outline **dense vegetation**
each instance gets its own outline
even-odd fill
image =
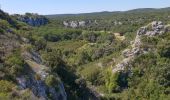
[[[51,75],[46,78],[45,82],[49,86],[58,88],[56,84],[61,80],[64,84],[66,91],[69,100],[86,100],[90,99],[117,100],[145,100],[168,100],[170,93],[170,73],[169,75],[170,67],[170,32],[163,35],[154,37],[142,37],[142,40],[145,47],[149,46],[155,52],[148,52],[147,54],[143,54],[135,58],[130,65],[132,74],[129,75],[127,70],[113,74],[111,68],[118,62],[122,60],[121,54],[124,49],[128,48],[134,38],[139,27],[146,25],[155,20],[161,20],[166,24],[170,24],[170,12],[169,8],[156,10],[152,9],[135,10],[126,12],[106,12],[90,14],[68,15],[63,15],[47,16],[49,19],[49,24],[38,27],[33,27],[29,26],[24,23],[16,21],[14,17],[11,22],[11,18],[5,17],[0,18],[0,33],[7,33],[6,29],[10,29],[17,34],[17,36],[29,39],[29,43],[24,47],[14,50],[7,56],[3,58],[0,58],[0,64],[3,63],[0,67],[0,98],[10,98],[12,94],[11,93],[13,86],[17,86],[15,81],[15,77],[21,74],[25,74],[24,69],[27,67],[21,55],[23,50],[39,52],[43,60],[43,64],[49,67]],[[67,28],[63,26],[63,21],[67,21],[78,20],[90,20],[93,22],[97,21],[97,24],[88,25],[84,27],[72,28]],[[121,33],[125,39],[120,39],[113,33]],[[21,99],[29,98],[29,94],[25,94]]]

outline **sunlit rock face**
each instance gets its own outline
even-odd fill
[[[146,26],[139,28],[139,31],[138,29],[136,37],[135,39],[131,45],[131,48],[127,49],[125,49],[122,53],[122,54],[124,58],[124,59],[115,66],[112,71],[113,73],[117,72],[122,71],[127,67],[125,66],[129,66],[130,62],[133,61],[134,58],[142,54],[144,54],[148,52],[149,50],[150,52],[150,48],[142,48],[143,43],[142,42],[141,38],[142,36],[153,37],[159,35],[161,35],[167,32],[168,30],[169,32],[169,25],[164,25],[162,21],[154,21]]]
[[[26,23],[32,26],[39,26],[48,24],[49,21],[46,17],[38,15],[38,14],[27,13],[24,15],[14,15],[17,19],[18,20]]]
[[[85,21],[81,20],[83,21],[63,21],[63,25],[66,27],[75,28],[84,27],[92,23],[92,21],[90,20]]]
[[[18,85],[20,90],[24,90],[29,89],[31,90],[34,96],[38,98],[38,100],[49,100],[49,96],[52,100],[67,100],[67,95],[64,88],[63,84],[60,80],[57,84],[56,82],[56,87],[50,86],[47,85],[45,81],[48,76],[50,75],[50,71],[49,67],[46,66],[42,64],[42,60],[40,54],[34,51],[30,51],[32,52],[23,52],[22,55],[26,63],[27,74],[26,72],[25,75],[22,75],[16,78]],[[57,86],[57,90],[56,88]]]
[[[147,26],[143,27],[142,27],[138,30],[137,35],[144,35],[151,36],[160,35],[164,33],[165,33],[166,29],[165,31],[165,24],[164,26],[163,22],[159,21],[153,21],[152,23]]]

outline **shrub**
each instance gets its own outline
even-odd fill
[[[23,66],[15,65],[11,67],[10,70],[10,74],[15,75],[13,76],[17,76],[20,75],[23,71],[24,70]]]
[[[0,80],[0,93],[7,93],[11,92],[13,87],[14,87],[14,84],[11,82],[4,80]]]
[[[8,28],[10,26],[8,22],[5,20],[0,19],[0,28]]]
[[[58,80],[54,75],[50,75],[46,77],[48,78],[45,79],[45,83],[50,87],[54,87],[52,86],[57,87],[58,87],[59,82],[59,78]]]
[[[118,81],[119,73],[115,73],[113,74],[111,70],[112,69],[110,69],[106,71],[105,76],[105,87],[106,87],[109,94],[111,94],[115,89],[116,91],[116,89],[118,86]]]
[[[101,85],[103,83],[101,70],[100,69],[98,66],[88,66],[84,68],[81,72],[82,76],[88,81],[92,83],[92,84],[98,86],[96,85]]]

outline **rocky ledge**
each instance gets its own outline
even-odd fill
[[[150,48],[142,48],[143,42],[142,44],[141,38],[142,36],[153,37],[159,35],[161,35],[167,32],[168,30],[169,32],[169,25],[164,25],[163,22],[159,21],[154,21],[146,26],[140,28],[137,32],[137,33],[136,37],[134,41],[132,41],[132,44],[130,48],[129,49],[125,49],[122,53],[122,54],[124,58],[124,59],[115,66],[114,66],[112,71],[113,73],[121,71],[123,71],[126,67],[127,66],[129,65],[131,61],[133,61],[134,58],[142,54],[144,54],[150,51]]]
[[[34,100],[50,100],[48,99],[55,100],[67,100],[67,95],[64,88],[63,84],[59,79],[58,81],[55,86],[55,87],[47,85],[45,81],[46,81],[47,77],[51,76],[50,75],[50,69],[42,64],[42,61],[39,54],[37,52],[33,51],[31,52],[26,52],[22,53],[22,55],[27,65],[26,69],[27,71],[26,75],[22,75],[16,78],[17,82],[18,82],[19,88],[21,91],[26,90],[28,89],[32,91],[33,95],[32,97],[37,97],[32,99]],[[56,78],[59,76],[55,75]]]

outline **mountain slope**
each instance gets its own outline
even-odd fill
[[[14,16],[10,16],[2,12],[0,18],[0,54],[3,56],[0,56],[0,86],[0,98],[28,100],[44,99],[61,100],[116,100],[131,100],[135,99],[144,100],[142,99],[151,100],[168,100],[169,96],[170,82],[169,77],[170,65],[170,24],[170,16],[169,8],[163,9],[140,9],[124,12],[106,12],[89,14],[71,15],[63,15],[47,19],[49,23],[42,24],[40,20],[43,16],[27,14],[23,16],[18,15]],[[19,20],[23,18],[25,20]],[[46,17],[44,21],[46,22]]]
[[[0,99],[8,99],[6,100],[15,99],[19,99],[23,100],[27,99],[42,100],[46,100],[50,98],[52,99],[61,100],[66,100],[67,97],[62,83],[58,77],[57,75],[52,75],[54,74],[50,73],[50,70],[44,71],[49,68],[45,66],[43,68],[40,55],[39,56],[38,51],[34,51],[34,50],[35,49],[30,47],[34,45],[32,44],[31,44],[30,40],[25,37],[24,37],[23,33],[27,33],[28,29],[32,29],[32,27],[28,26],[24,23],[18,21],[14,18],[10,16],[2,11],[0,11],[1,16],[0,17],[0,56],[0,67],[1,65],[0,72],[0,77],[1,81],[0,82],[1,86],[0,90]],[[56,82],[54,86],[52,82]],[[35,67],[37,67],[37,70],[34,70]],[[36,66],[32,66],[33,63]],[[41,65],[40,69],[38,66]]]

